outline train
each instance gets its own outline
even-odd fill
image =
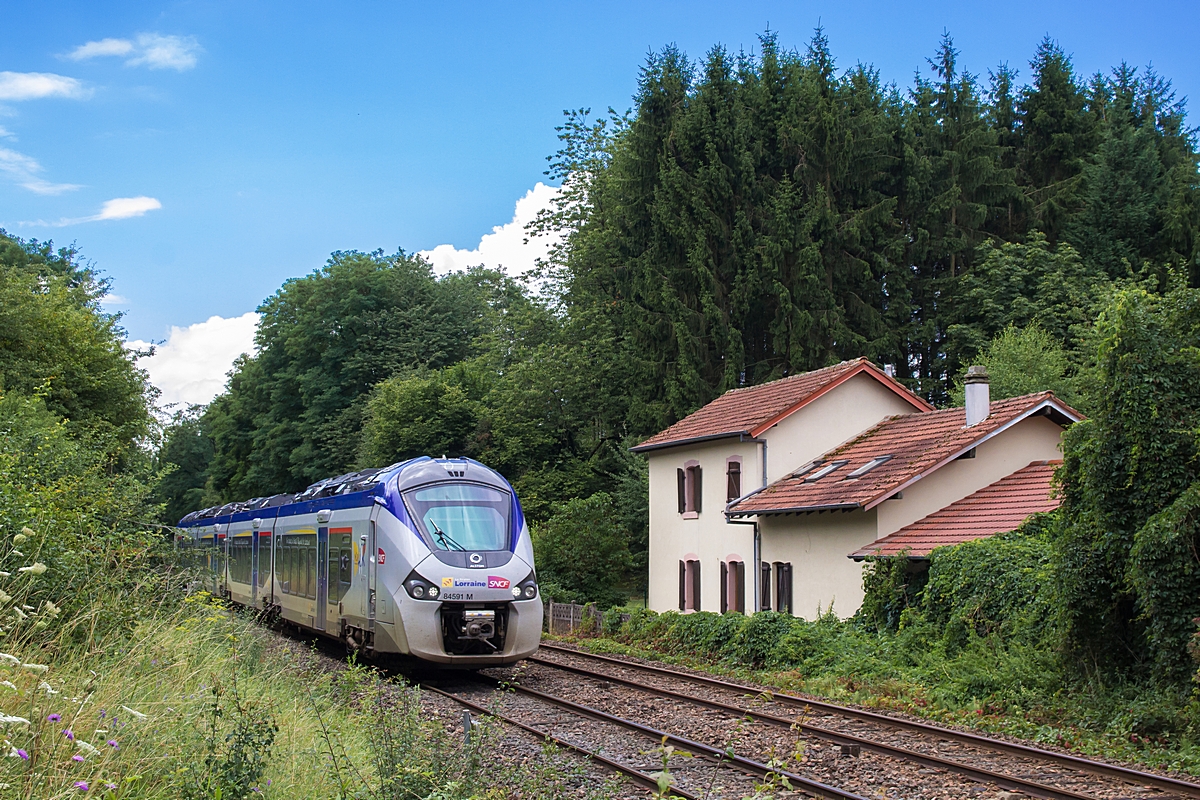
[[[298,494],[279,494],[196,511],[179,520],[176,541],[186,561],[202,567],[206,589],[237,604],[271,614],[307,632],[342,641],[349,649],[370,657],[405,657],[450,668],[473,668],[510,664],[533,654],[539,647],[543,620],[530,533],[515,491],[502,474],[472,459],[422,456],[385,467],[346,474],[314,483]]]

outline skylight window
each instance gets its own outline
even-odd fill
[[[834,471],[849,462],[845,460],[838,460],[825,465],[805,478],[805,482],[814,482]]]
[[[824,462],[818,459],[796,470],[790,474],[790,477],[795,478],[801,477],[806,475],[821,465]]]
[[[880,465],[892,459],[894,455],[883,455],[875,458],[859,467],[846,476],[846,480],[856,479],[866,474]]]

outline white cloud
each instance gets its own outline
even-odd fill
[[[102,297],[100,301],[102,305],[108,306],[111,305],[129,305],[129,301],[126,297],[116,294],[110,293]]]
[[[97,41],[91,41],[78,47],[66,57],[74,60],[84,60],[99,56],[123,56],[131,52],[133,48],[133,43],[126,39],[107,38]]]
[[[17,136],[3,126],[0,126],[0,138],[8,138],[16,141]]]
[[[140,196],[129,198],[116,198],[106,201],[98,214],[75,218],[63,218],[55,222],[48,222],[44,220],[30,221],[21,221],[19,225],[29,227],[62,227],[89,222],[126,219],[134,217],[140,217],[149,211],[163,208],[161,202],[155,198],[146,196]],[[0,161],[0,169],[4,163]]]
[[[484,235],[474,250],[458,249],[447,243],[417,253],[430,262],[436,274],[445,274],[479,265],[502,270],[514,277],[522,275],[535,266],[537,259],[546,257],[556,241],[550,236],[540,236],[525,243],[527,236],[525,225],[533,220],[540,210],[548,208],[561,190],[539,182],[516,202],[513,218],[508,224],[493,227],[492,233]]]
[[[185,327],[172,326],[166,343],[156,346],[155,355],[140,359],[140,365],[147,370],[152,383],[161,390],[160,403],[206,404],[224,389],[227,374],[238,355],[254,352],[254,335],[259,316],[254,312],[248,312],[238,317],[228,318],[213,316],[206,321]],[[130,341],[126,346],[132,350],[148,348],[149,344],[142,341]]]
[[[54,97],[81,98],[87,94],[82,84],[76,79],[51,73],[20,73],[0,70],[0,100],[16,101]]]
[[[0,147],[0,173],[19,185],[36,193],[47,195],[54,195],[80,188],[74,184],[58,184],[47,181],[39,175],[44,169],[36,159],[8,148]]]
[[[190,36],[165,35],[154,33],[138,34],[136,40],[108,38],[84,43],[66,56],[74,61],[108,56],[127,57],[125,64],[129,66],[145,65],[152,69],[170,68],[180,71],[196,66],[197,56],[202,50],[197,40]]]

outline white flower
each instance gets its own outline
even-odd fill
[[[22,558],[25,554],[15,548],[11,551],[13,555],[22,556]]]
[[[51,695],[58,694],[59,692],[51,687],[48,683],[44,681],[40,683],[38,688],[45,691],[48,696]]]
[[[43,607],[45,612],[55,617],[61,612],[60,608],[50,601],[46,600]]]
[[[0,724],[20,724],[29,725],[30,721],[26,718],[17,716],[0,715]]]
[[[22,667],[29,671],[39,673],[44,673],[48,671],[48,666],[39,664],[27,663],[23,663]]]
[[[28,619],[28,615],[24,611],[19,608],[14,606],[12,611],[22,620]]]
[[[32,612],[35,609],[31,606],[26,604],[24,604],[20,607],[24,610]]]
[[[143,720],[147,718],[147,715],[132,709],[126,706],[121,706],[121,709],[138,719]]]
[[[26,526],[21,529],[21,533],[29,537],[35,536],[37,534],[33,530]]]
[[[0,571],[0,577],[10,577],[12,573],[4,571]]]
[[[33,565],[22,567],[17,571],[28,573],[34,575],[43,575],[47,570],[47,566],[41,562],[35,562]]]
[[[0,682],[0,686],[5,687],[14,691],[19,691],[18,687],[10,681],[6,680]]]
[[[99,752],[95,747],[86,742],[78,739],[76,742],[77,748],[89,755],[94,755]]]
[[[20,660],[18,657],[5,653],[0,653],[0,661],[6,662],[10,664],[15,665],[20,664]]]

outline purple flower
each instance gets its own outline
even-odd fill
[[[114,790],[117,788],[117,784],[113,783],[105,783],[105,788],[109,790]]]
[[[78,762],[82,762],[85,760],[83,756],[78,754],[72,756],[72,760]]]
[[[115,749],[119,749],[119,743],[115,740],[111,739],[107,741],[107,745]]]
[[[73,784],[75,788],[76,788],[83,792],[87,792],[89,789],[88,785],[86,781],[78,781]]]
[[[106,715],[106,711],[102,708],[99,712],[99,715],[100,719],[104,719]]]
[[[47,720],[50,722],[57,722],[61,720],[61,716],[57,713],[53,713],[47,716]]]
[[[29,756],[27,752],[23,749],[17,749],[17,754],[21,759],[25,760],[29,760]]]
[[[75,736],[70,729],[63,729],[62,734],[70,741],[75,741]]]

